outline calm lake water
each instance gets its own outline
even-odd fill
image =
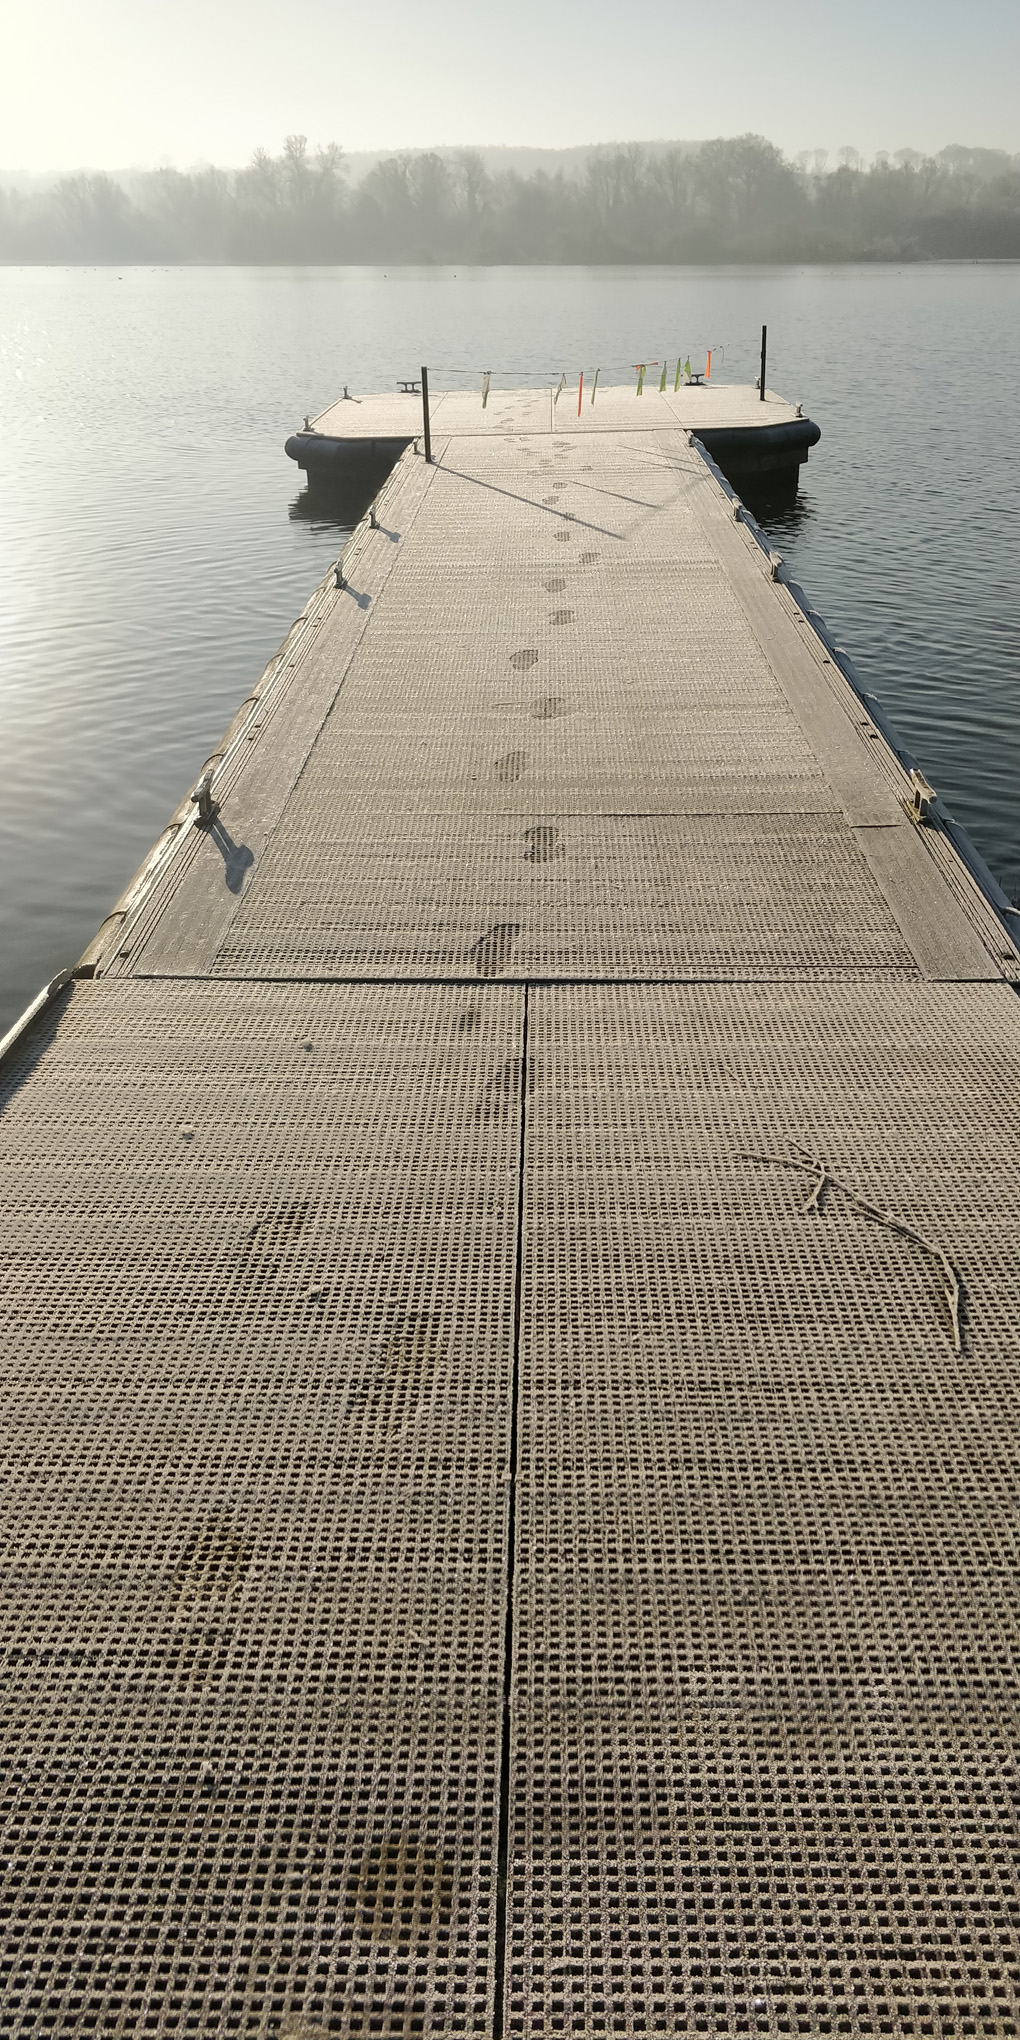
[[[724,379],[753,378],[762,321],[769,323],[769,381],[822,426],[796,509],[773,520],[774,541],[1008,891],[1020,889],[1020,265],[891,268],[374,270],[0,270],[0,418],[0,1032],[49,976],[79,955],[340,546],[340,527],[310,515],[283,438],[341,389],[387,388],[428,361],[437,387],[463,387],[490,366],[498,385],[725,345]]]

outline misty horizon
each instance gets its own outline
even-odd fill
[[[66,262],[267,264],[719,262],[1020,258],[1020,157],[950,145],[936,159],[905,148],[866,165],[856,150],[845,146],[832,166],[826,151],[806,151],[793,163],[764,135],[746,134],[703,142],[578,149],[510,168],[505,151],[405,152],[373,160],[359,178],[338,143],[310,151],[305,135],[289,135],[279,156],[258,149],[244,169],[154,170],[116,180],[106,173],[72,175],[26,193],[0,186],[0,262]]]

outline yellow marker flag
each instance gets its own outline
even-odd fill
[[[637,384],[636,394],[639,398],[643,393],[643,388],[646,364],[637,364],[638,381]]]
[[[659,387],[660,393],[664,393],[666,388],[667,366],[664,360],[663,363]]]
[[[487,371],[483,374],[482,387],[482,406],[483,410],[486,408],[488,399],[491,377],[491,372]]]
[[[594,405],[595,397],[595,393],[597,386],[600,371],[597,367],[591,389],[590,401]]]
[[[677,360],[676,372],[674,384],[674,393],[678,392],[680,385],[680,381],[682,369],[682,365],[679,356]]]

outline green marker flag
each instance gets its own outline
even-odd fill
[[[643,388],[646,364],[637,364],[638,379],[636,393],[639,398],[643,393]]]
[[[690,364],[689,355],[683,365],[683,371],[685,378],[689,381],[692,373]]]
[[[554,405],[558,400],[559,396],[566,387],[566,379],[565,374],[561,374],[560,380],[555,392],[554,399]]]
[[[660,392],[664,394],[666,387],[667,364],[663,362],[659,388]]]
[[[680,385],[680,381],[682,366],[679,356],[677,362],[674,386],[674,393],[678,392]]]
[[[482,406],[483,410],[486,408],[488,399],[491,377],[491,372],[487,371],[483,374],[482,387]]]
[[[595,372],[594,379],[592,384],[590,400],[594,405],[595,397],[595,393],[597,386],[600,370],[597,368]]]

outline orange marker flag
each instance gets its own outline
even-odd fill
[[[583,369],[579,376],[578,401],[578,418],[581,414],[581,410],[583,387]]]
[[[710,379],[712,354],[712,350],[708,350],[705,377],[706,380]]]

